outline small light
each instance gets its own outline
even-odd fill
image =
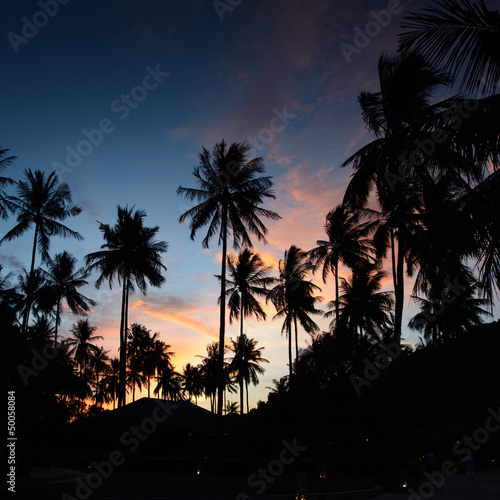
[[[407,488],[408,486],[408,484],[406,480],[403,482],[403,488]]]

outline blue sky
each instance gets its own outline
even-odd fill
[[[74,201],[83,208],[82,214],[66,223],[85,237],[84,243],[53,238],[51,253],[68,249],[82,264],[85,254],[98,250],[102,242],[98,221],[114,224],[117,205],[132,205],[147,211],[146,225],[160,225],[158,238],[168,242],[166,284],[160,289],[149,289],[148,296],[132,296],[130,320],[157,332],[177,352],[173,362],[180,370],[187,362],[198,363],[207,343],[218,339],[217,284],[214,275],[220,273],[220,250],[215,244],[205,251],[201,246],[202,232],[194,243],[189,237],[189,227],[178,224],[178,218],[190,205],[176,195],[177,186],[194,186],[192,171],[202,146],[210,149],[216,141],[253,141],[275,183],[276,199],[265,206],[280,213],[282,220],[268,224],[269,244],[254,246],[273,266],[292,243],[309,250],[323,235],[324,214],[340,202],[351,171],[339,165],[370,138],[364,127],[356,98],[361,90],[377,91],[377,59],[383,50],[394,53],[404,9],[419,10],[420,2],[294,0],[213,2],[207,0],[171,1],[147,0],[39,2],[23,0],[9,3],[2,13],[0,54],[3,70],[0,145],[18,158],[5,174],[19,180],[25,167],[49,172],[55,169],[72,190]],[[258,340],[270,362],[259,386],[250,390],[251,402],[265,398],[271,380],[287,374],[286,339],[280,335],[281,324],[269,319],[264,323],[247,321],[247,334]],[[94,275],[84,293],[99,302],[89,319],[106,339],[102,342],[112,355],[117,353],[120,294],[118,288],[94,290]],[[0,245],[0,263],[15,273],[29,266],[32,233],[23,238]],[[333,283],[328,283],[321,294],[329,301],[333,298]],[[60,330],[64,335],[76,319],[67,315]],[[14,224],[14,218],[0,224],[2,235]],[[69,150],[81,153],[70,165],[66,160]],[[237,337],[238,325],[228,327],[228,337]],[[346,44],[357,48],[346,56]],[[301,346],[306,346],[307,335],[301,334]],[[416,340],[408,330],[405,337]],[[374,15],[384,9],[383,18]]]

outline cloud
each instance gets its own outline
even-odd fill
[[[167,132],[168,137],[176,142],[181,141],[191,135],[193,131],[193,127],[190,125],[184,125],[177,129],[173,130]]]
[[[205,321],[201,319],[194,319],[193,316],[207,316],[207,314],[213,313],[215,308],[207,305],[203,306],[192,305],[186,305],[183,300],[170,297],[162,304],[147,302],[140,299],[134,301],[130,309],[160,320],[164,322],[170,322],[197,333],[203,335],[213,341],[218,339],[218,328],[211,326]],[[170,303],[171,307],[165,306]]]

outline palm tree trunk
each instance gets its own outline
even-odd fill
[[[244,300],[244,294],[242,294],[241,297],[241,301],[240,320],[240,336],[244,335],[243,334],[244,313],[244,306],[243,308]]]
[[[249,412],[249,398],[248,387],[248,383],[249,382],[245,381],[246,395],[247,411],[248,414]]]
[[[289,382],[291,386],[292,372],[292,335],[291,328],[289,328],[288,331],[288,347],[289,367]]]
[[[298,333],[297,318],[295,314],[294,316],[294,320],[295,338],[295,356],[296,368],[297,370],[298,358]]]
[[[240,396],[240,414],[243,415],[244,409],[244,384],[243,377],[239,376]]]
[[[56,311],[55,326],[54,343],[54,347],[57,347],[57,343],[58,327],[60,311],[60,305],[61,297],[59,297],[57,304]]]
[[[220,434],[222,427],[223,404],[225,380],[224,373],[224,354],[225,332],[225,302],[226,280],[227,241],[227,206],[223,206],[222,211],[222,219],[221,223],[222,231],[222,253],[221,286],[220,317],[219,353],[219,371],[217,409],[217,428]]]
[[[36,255],[37,239],[39,230],[39,226],[40,225],[36,224],[35,229],[33,245],[31,265],[30,270],[29,279],[32,285],[34,272]],[[29,323],[29,319],[32,302],[31,298],[29,296],[27,305],[26,310],[23,317],[22,331],[24,335],[26,335],[28,323]]]
[[[118,396],[118,406],[119,408],[125,405],[125,397],[126,363],[126,355],[125,351],[126,337],[126,311],[128,303],[127,299],[128,289],[128,278],[126,275],[123,279],[122,298],[121,318],[120,327],[120,362]]]
[[[337,350],[337,354],[338,370],[340,370],[342,358],[341,350],[342,346],[341,337],[341,330],[339,327],[340,307],[339,302],[339,292],[338,261],[338,256],[335,260],[335,312],[336,326],[335,331]]]

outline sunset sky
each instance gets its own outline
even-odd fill
[[[18,158],[4,174],[18,181],[24,169],[57,170],[61,180],[67,182],[82,213],[65,224],[83,234],[84,243],[53,237],[51,253],[70,250],[82,265],[85,254],[98,250],[103,241],[98,222],[114,224],[117,205],[133,205],[147,212],[146,225],[160,225],[158,239],[168,241],[166,284],[160,289],[149,288],[148,294],[131,296],[129,321],[141,323],[161,336],[175,351],[174,364],[180,371],[187,362],[198,363],[207,343],[218,339],[218,284],[213,275],[220,273],[220,250],[215,243],[206,251],[200,244],[205,232],[191,242],[187,225],[178,224],[179,215],[191,206],[175,194],[178,186],[194,187],[192,171],[202,146],[210,148],[223,138],[228,142],[249,140],[255,147],[253,155],[263,156],[267,174],[274,177],[276,199],[264,206],[281,214],[282,220],[268,223],[268,245],[255,242],[255,248],[273,267],[292,243],[308,250],[322,237],[325,214],[341,201],[351,170],[339,167],[344,160],[371,139],[361,118],[357,97],[361,90],[378,91],[377,60],[382,51],[395,52],[404,9],[418,10],[422,3],[393,1],[259,0],[193,0],[19,1],[4,6],[1,22],[2,100],[0,127],[0,145]],[[270,362],[259,386],[250,390],[251,405],[266,398],[268,385],[287,373],[287,340],[280,335],[281,323],[270,319],[275,311],[269,306],[267,322],[246,321],[246,334],[258,340]],[[95,274],[82,292],[99,302],[89,317],[111,355],[117,355],[120,302],[120,287],[95,289]],[[15,274],[29,267],[33,232],[23,238],[0,245],[0,263]],[[326,303],[333,298],[333,279],[321,288]],[[65,336],[76,319],[66,313],[60,332]],[[0,221],[0,233],[4,234],[16,220]],[[228,325],[227,337],[237,338],[238,324]],[[408,331],[405,318],[404,338],[415,343],[417,336]],[[308,335],[300,333],[301,346],[306,347]],[[319,320],[321,327],[327,330],[328,320]],[[238,394],[228,398],[238,402]]]

